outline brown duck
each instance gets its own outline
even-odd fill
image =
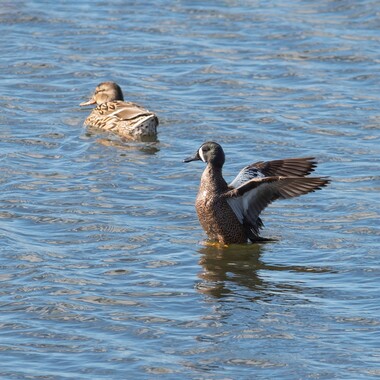
[[[97,105],[86,119],[84,123],[86,125],[115,133],[123,137],[131,139],[140,139],[156,137],[157,133],[158,119],[155,114],[140,106],[131,102],[125,102],[122,91],[119,85],[113,82],[103,82],[97,86],[91,99],[79,105],[84,106],[95,104]]]
[[[222,175],[222,170],[225,160],[225,155],[221,146],[214,142],[206,142],[198,150],[194,156],[185,159],[184,162],[200,160],[207,164],[206,168],[203,173],[196,201],[196,209],[200,223],[210,239],[223,244],[246,243],[248,239],[253,242],[269,240],[258,236],[263,224],[259,215],[270,203],[278,199],[286,199],[295,197],[318,190],[327,185],[330,181],[325,177],[304,177],[314,170],[316,163],[312,157],[302,158],[294,158],[264,162],[262,161],[244,167],[233,181],[228,185]]]

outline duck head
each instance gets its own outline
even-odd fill
[[[119,100],[123,101],[124,99],[122,91],[119,85],[114,82],[102,82],[97,86],[93,95],[88,101],[80,103],[80,106],[85,106],[95,104],[100,104],[113,101]]]
[[[183,162],[187,163],[193,161],[200,160],[208,164],[221,168],[224,164],[225,160],[225,156],[224,152],[222,148],[218,143],[214,142],[204,142],[198,150],[195,155],[187,158]]]

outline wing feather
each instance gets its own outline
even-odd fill
[[[257,235],[262,223],[259,217],[260,213],[272,202],[278,199],[286,199],[295,197],[318,190],[327,185],[331,181],[325,177],[297,177],[275,176],[274,177],[254,178],[235,189],[233,189],[226,193],[226,200],[234,212],[240,222],[250,228],[253,233]]]
[[[114,116],[122,120],[130,120],[139,117],[144,116],[153,115],[153,113],[138,105],[134,103],[130,102],[119,101],[110,102],[104,103],[98,106],[104,116],[110,117]]]
[[[254,178],[272,177],[279,176],[300,176],[302,177],[307,175],[314,171],[316,164],[314,157],[306,157],[304,158],[292,158],[279,160],[267,161],[268,162],[261,161],[254,163],[243,168],[229,186],[232,188],[236,188],[248,181]]]

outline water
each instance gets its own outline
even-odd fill
[[[370,379],[380,377],[379,258],[379,78],[380,7],[377,1],[201,1],[110,2],[69,0],[52,5],[47,1],[2,2],[0,12],[1,122],[0,299],[0,377],[6,379],[333,379]],[[254,161],[299,156],[316,156],[319,162],[317,174],[333,177],[330,187],[299,199],[274,203],[262,215],[266,226],[262,236],[278,238],[274,244],[233,246],[223,249],[204,246],[205,236],[198,223],[193,206],[203,163],[182,164],[182,159],[192,154],[206,139],[221,142],[227,155],[224,176],[230,181],[243,166]],[[90,110],[77,107],[103,79],[118,81],[127,99],[138,102],[160,115],[159,142],[145,144],[121,141],[118,137],[84,129],[82,124]]]

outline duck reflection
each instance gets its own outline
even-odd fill
[[[114,138],[109,136],[101,136],[96,139],[97,143],[106,146],[110,146],[126,151],[139,151],[147,154],[154,155],[160,151],[159,145],[159,141],[154,137],[149,137],[143,138],[139,141],[133,141],[119,137]],[[89,137],[103,135],[105,133],[86,132],[86,136]]]
[[[219,298],[227,296],[234,292],[233,288],[237,285],[246,287],[254,291],[259,291],[263,286],[263,282],[257,272],[265,266],[260,259],[262,251],[265,250],[265,244],[248,244],[244,245],[231,245],[225,248],[221,248],[213,246],[202,247],[199,251],[201,255],[199,263],[204,269],[199,275],[202,281],[196,286],[200,292]]]
[[[287,266],[285,265],[270,265],[263,263],[260,257],[265,250],[269,250],[268,243],[261,244],[251,244],[231,245],[225,248],[214,246],[206,246],[198,250],[201,255],[199,263],[204,269],[198,276],[201,280],[197,285],[197,290],[202,293],[210,295],[217,298],[221,298],[244,293],[244,298],[253,301],[270,298],[279,292],[302,293],[304,289],[298,285],[290,284],[278,284],[265,280],[260,277],[260,271],[284,271],[304,273],[318,273],[335,272],[329,268],[322,267]],[[248,289],[250,290],[249,294],[243,292]]]

